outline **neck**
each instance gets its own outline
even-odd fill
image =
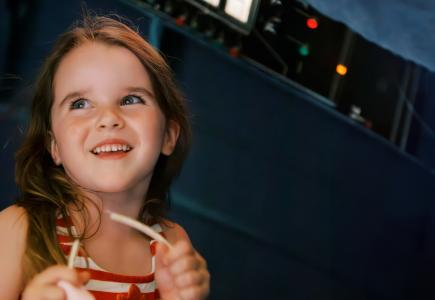
[[[85,203],[87,211],[87,229],[90,234],[96,232],[96,236],[104,236],[108,235],[112,236],[119,236],[132,234],[136,234],[132,229],[126,226],[116,223],[110,219],[108,212],[116,212],[133,218],[138,219],[144,200],[147,191],[148,185],[146,187],[138,186],[132,189],[126,191],[111,193],[88,191],[83,191],[84,195],[90,200]],[[85,229],[83,222],[78,215],[80,213],[71,208],[70,212],[74,223],[79,231],[80,233]]]

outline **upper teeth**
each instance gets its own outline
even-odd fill
[[[117,144],[114,144],[110,145],[105,145],[97,147],[92,150],[93,153],[97,154],[101,152],[109,152],[124,151],[128,151],[131,149],[130,146],[126,145]]]

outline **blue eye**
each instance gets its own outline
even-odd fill
[[[125,97],[121,100],[121,106],[125,105],[129,105],[142,103],[142,104],[144,103],[143,99],[139,96],[133,95],[129,95]]]
[[[88,100],[82,98],[74,101],[70,104],[70,109],[81,109],[88,108],[90,105]]]

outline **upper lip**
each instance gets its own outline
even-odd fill
[[[109,139],[106,139],[93,146],[90,151],[92,152],[98,147],[100,147],[104,145],[126,145],[131,149],[133,149],[132,145],[125,140],[117,138],[113,138]]]

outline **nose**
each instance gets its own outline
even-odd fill
[[[123,128],[124,126],[124,121],[122,117],[119,112],[112,108],[109,108],[105,109],[101,112],[97,122],[97,128],[102,129]]]

